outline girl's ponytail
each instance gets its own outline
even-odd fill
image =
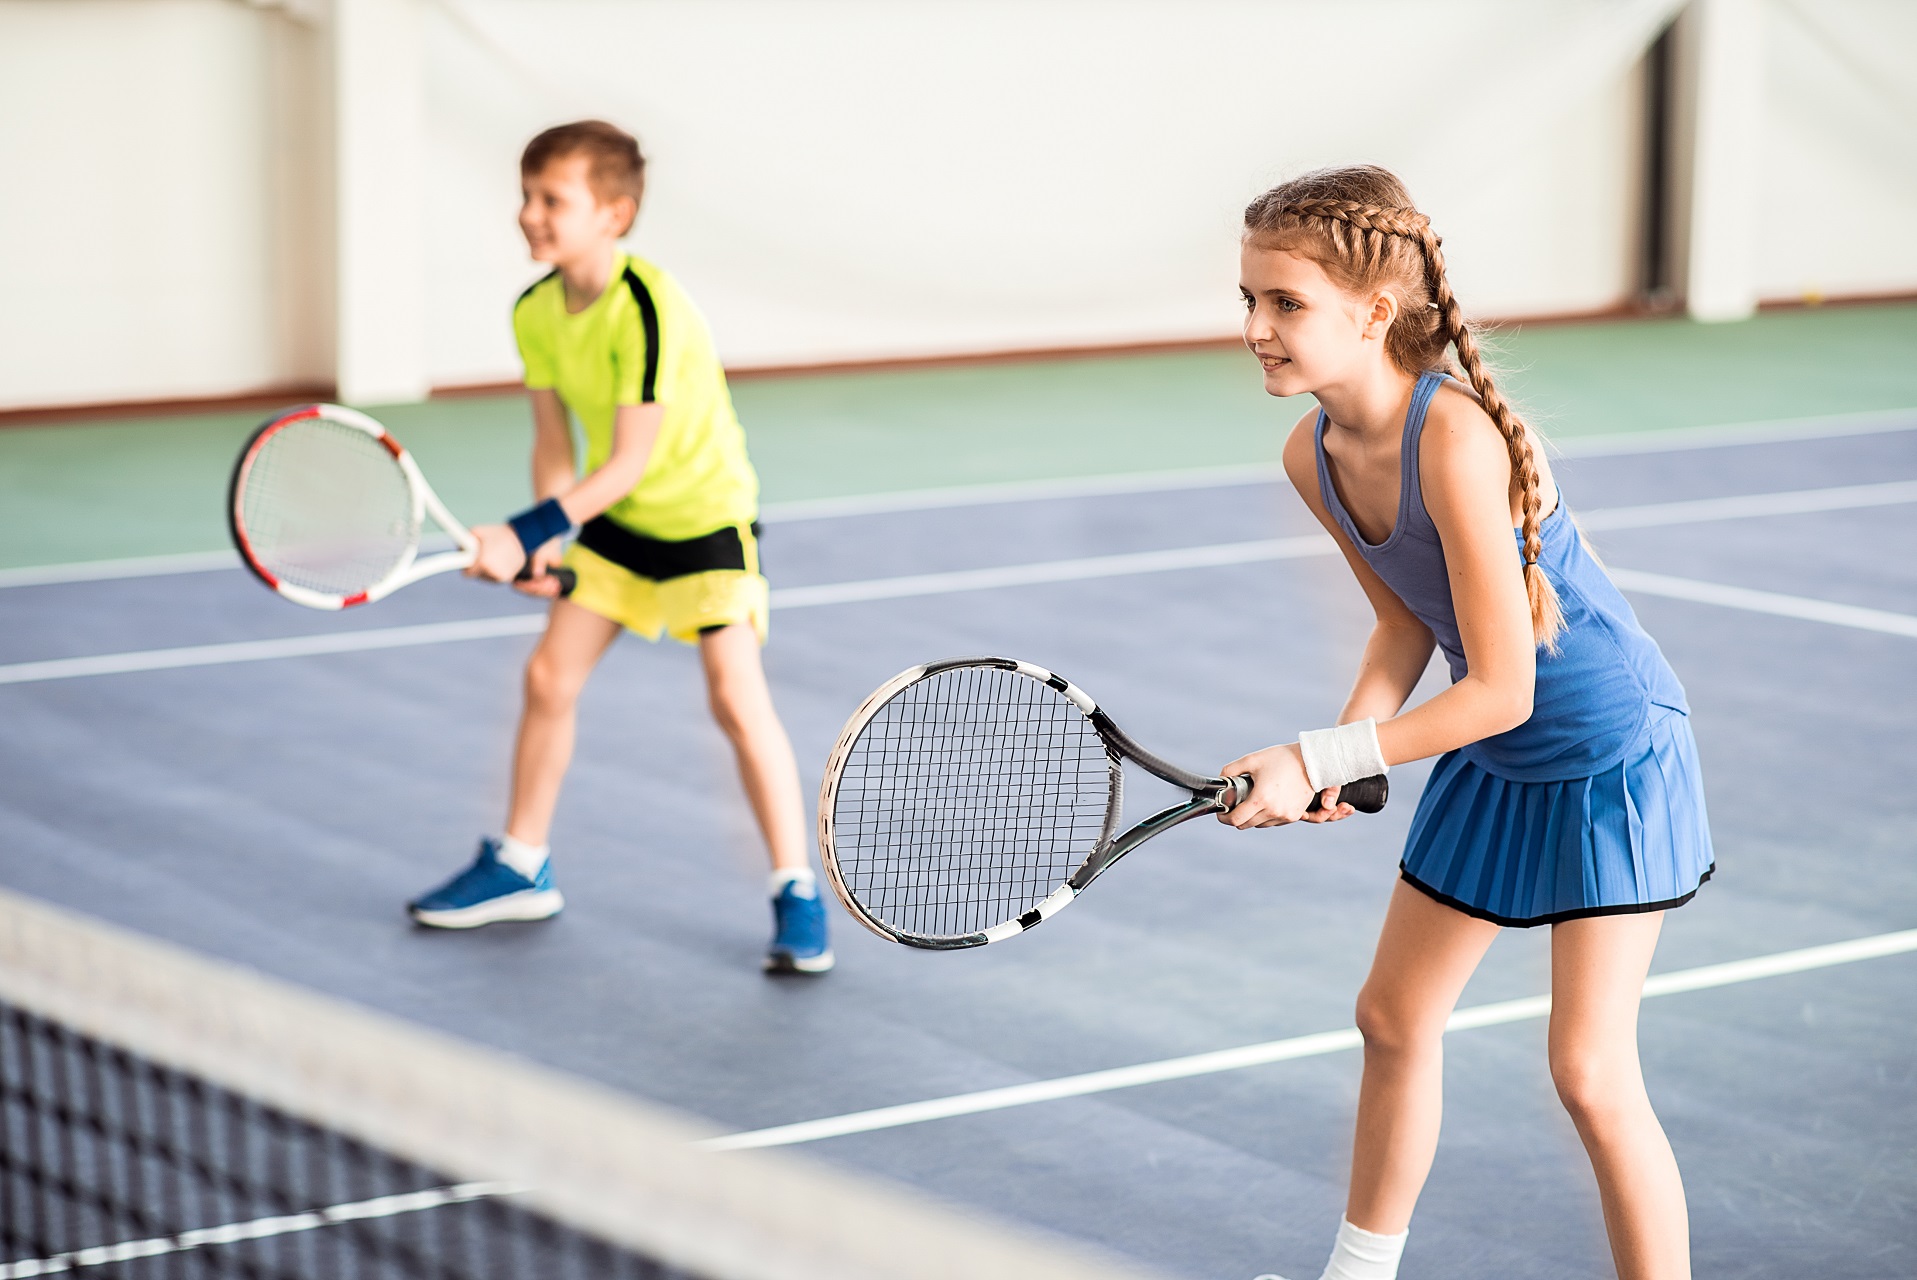
[[[1306,254],[1353,291],[1387,286],[1399,296],[1400,313],[1386,336],[1386,353],[1399,367],[1412,374],[1445,365],[1445,347],[1454,345],[1462,371],[1506,443],[1513,479],[1521,494],[1523,571],[1535,642],[1554,651],[1564,624],[1558,594],[1541,566],[1541,485],[1528,430],[1497,388],[1484,363],[1476,338],[1447,280],[1440,240],[1395,175],[1373,165],[1310,173],[1260,195],[1246,210],[1246,232]]]

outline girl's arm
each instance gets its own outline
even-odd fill
[[[574,525],[590,520],[631,492],[643,475],[663,418],[664,404],[619,405],[615,411],[612,450],[604,463],[586,476],[576,479],[571,431],[561,397],[548,388],[530,392],[534,419],[533,484],[538,499],[556,498]],[[509,525],[475,526],[472,531],[479,542],[479,555],[468,575],[509,582],[529,562],[535,576],[516,584],[523,592],[541,596],[556,596],[559,584],[546,573],[560,559],[559,539],[554,539],[527,556]]]
[[[1379,741],[1386,763],[1399,764],[1433,755],[1512,729],[1530,717],[1536,657],[1528,602],[1512,533],[1509,460],[1504,444],[1482,410],[1466,397],[1440,396],[1428,416],[1419,455],[1423,498],[1443,545],[1468,674],[1412,711],[1397,715],[1428,663],[1434,643],[1431,634],[1362,559],[1326,510],[1319,495],[1309,419],[1296,428],[1286,447],[1286,471],[1311,509],[1336,539],[1378,618],[1340,722],[1377,718]],[[1349,806],[1329,804],[1320,813],[1304,816],[1313,793],[1295,742],[1254,753],[1224,767],[1226,773],[1252,773],[1253,795],[1223,818],[1238,827],[1274,825],[1296,820],[1327,821],[1350,814]]]

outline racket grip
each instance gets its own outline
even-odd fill
[[[1356,811],[1364,813],[1377,813],[1384,808],[1388,798],[1388,782],[1386,776],[1381,774],[1361,779],[1345,784],[1340,788],[1339,802],[1350,804]],[[1315,795],[1308,807],[1308,812],[1320,811],[1323,807],[1321,795]]]
[[[543,576],[549,576],[557,582],[559,587],[559,596],[564,597],[569,596],[577,586],[577,576],[575,571],[568,567],[561,566],[553,569]],[[529,581],[534,577],[528,564],[516,577],[516,581]]]

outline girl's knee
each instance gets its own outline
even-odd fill
[[[1635,1056],[1587,1048],[1552,1045],[1550,1057],[1551,1074],[1559,1100],[1580,1130],[1602,1129],[1613,1118],[1634,1110],[1646,1101]]]
[[[1368,982],[1360,991],[1355,1008],[1355,1021],[1368,1052],[1404,1053],[1435,1044],[1442,1035],[1442,1020],[1433,1021],[1429,1015],[1415,1008],[1402,998],[1395,998]]]

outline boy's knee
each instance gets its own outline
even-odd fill
[[[747,682],[734,678],[714,677],[708,682],[709,707],[714,720],[727,736],[736,739],[745,732],[750,721],[751,699]]]
[[[573,707],[584,685],[584,673],[575,672],[542,649],[535,651],[525,670],[525,693],[528,707],[545,712],[562,712]]]

